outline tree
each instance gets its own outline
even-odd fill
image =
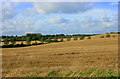
[[[25,44],[23,42],[24,38],[25,37],[22,37],[21,44],[21,45]]]
[[[70,37],[67,37],[67,41],[70,41]]]
[[[108,34],[107,33],[106,38],[110,38],[110,34]]]
[[[53,41],[52,40],[50,36],[49,38],[45,41],[49,43]]]
[[[4,41],[4,45],[8,45],[9,43],[9,42],[8,38],[5,38]]]
[[[11,44],[14,45],[16,44],[16,39],[13,37],[14,38],[10,38]]]
[[[74,40],[78,40],[78,37],[76,36],[75,35]]]
[[[56,37],[54,37],[54,42],[58,42],[58,38]]]
[[[30,45],[31,41],[31,38],[29,36],[26,40],[26,44],[29,45]]]
[[[84,39],[84,35],[81,35],[80,38],[80,40],[83,40]]]
[[[31,37],[31,38],[35,37],[36,41],[37,40],[42,37],[42,34],[38,33],[28,33],[27,32],[26,37]]]
[[[87,39],[91,39],[91,37],[89,35]]]
[[[32,40],[36,40],[36,36],[34,36],[33,35]]]
[[[39,41],[44,42],[45,40],[45,38],[43,36],[40,40],[39,38]]]
[[[107,31],[106,34],[109,34]]]
[[[110,34],[117,34],[117,32],[110,32]]]
[[[42,34],[41,33],[37,33],[36,39],[37,38],[38,39],[42,37]]]
[[[33,35],[32,40],[36,42],[33,44],[37,44],[37,38],[38,37],[34,36]]]
[[[60,42],[63,42],[63,37],[61,37]]]
[[[102,38],[104,38],[104,36],[99,37]]]

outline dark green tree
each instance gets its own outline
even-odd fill
[[[91,36],[88,36],[87,39],[91,39]]]
[[[42,37],[42,34],[38,33],[36,37],[38,39]]]
[[[33,36],[32,38],[33,42],[34,40],[36,45],[37,43],[37,36]]]
[[[40,40],[39,38],[39,41],[44,42],[45,40],[45,38],[43,36]]]
[[[76,36],[75,35],[74,40],[78,40],[78,37]]]
[[[104,38],[104,36],[100,36],[100,38]]]
[[[16,44],[16,40],[13,36],[13,38],[10,38],[10,41],[12,45],[15,45]]]
[[[61,37],[60,42],[61,42],[65,41],[63,39],[63,37]]]
[[[86,37],[83,35],[82,35],[80,36],[80,40],[82,40]]]
[[[67,41],[70,41],[70,37],[67,37]]]
[[[8,45],[9,43],[9,42],[8,38],[5,38],[4,41],[4,45]]]
[[[25,44],[23,43],[24,39],[24,38],[23,36],[21,39],[21,45]]]
[[[30,45],[31,43],[31,38],[29,37],[27,37],[26,42],[27,45]]]
[[[110,38],[110,34],[108,34],[107,33],[106,38]]]
[[[33,36],[32,39],[33,41],[36,40],[36,36]]]
[[[107,31],[106,34],[109,34]]]
[[[46,42],[50,43],[51,42],[52,42],[51,36],[50,38],[49,36],[47,40],[46,38]]]
[[[58,42],[58,38],[56,37],[54,37],[54,42]]]

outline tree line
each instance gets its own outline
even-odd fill
[[[73,40],[78,40],[79,37],[79,40],[83,40],[86,36],[88,38],[86,39],[91,39],[91,36],[96,35],[98,34],[87,35],[83,34],[85,35],[81,34],[77,34],[69,35],[60,34],[52,35],[43,35],[40,33],[29,33],[24,36],[16,36],[18,35],[14,36],[4,36],[0,37],[0,41],[4,43],[5,44],[1,46],[4,47],[20,47],[34,45],[38,45],[47,43],[58,42],[64,42],[66,39],[66,41],[70,41],[72,37]],[[111,32],[109,33],[105,33],[107,34],[106,37],[106,38],[110,38],[110,34],[114,34],[117,32]],[[16,42],[18,42],[19,40],[20,44],[16,44]],[[104,36],[99,37],[102,38],[104,38]],[[39,40],[41,43],[38,43]],[[115,37],[115,35],[112,36]],[[33,41],[35,42],[30,42]]]
[[[11,47],[18,46],[16,47],[22,46],[37,45],[39,45],[45,43],[59,42],[63,42],[65,37],[67,41],[70,41],[72,37],[73,39],[74,40],[78,40],[78,38],[81,40],[83,40],[85,36],[93,36],[91,35],[82,35],[78,34],[70,35],[59,34],[53,35],[43,35],[39,33],[29,33],[24,36],[16,36],[18,35],[14,36],[2,36],[2,37],[1,41],[4,42],[3,48],[4,47],[8,46],[7,47],[13,46]],[[16,44],[17,41],[20,41],[22,43],[20,44]],[[31,44],[31,41],[35,41],[35,42]],[[42,42],[40,43],[36,42],[38,41]],[[26,42],[26,44],[23,43]]]

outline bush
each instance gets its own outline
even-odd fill
[[[108,34],[107,33],[106,38],[110,38],[110,34]]]
[[[99,37],[102,38],[104,38],[104,36]]]
[[[31,41],[31,38],[29,36],[26,40],[26,44],[29,45],[30,45]]]
[[[74,40],[78,40],[78,37],[74,37]]]
[[[58,38],[56,37],[54,37],[54,42],[58,42]]]
[[[87,39],[91,39],[91,37],[89,35]]]
[[[107,31],[106,34],[109,34]]]
[[[84,35],[82,35],[81,37],[80,35],[80,40],[83,40],[84,39]]]
[[[46,39],[45,42],[50,43],[53,41],[50,39]]]
[[[4,44],[7,45],[9,44],[9,40],[7,39],[8,38],[4,39]]]
[[[61,37],[60,42],[63,42],[63,38],[62,39]]]
[[[10,40],[12,45],[15,45],[16,43],[16,39],[15,38],[11,38]]]
[[[39,41],[44,42],[45,40],[45,38],[43,36],[40,40],[39,38]]]
[[[67,37],[67,41],[70,41],[70,37]]]
[[[117,34],[117,32],[110,32],[110,34]]]

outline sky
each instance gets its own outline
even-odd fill
[[[116,2],[11,2],[7,1],[9,2],[2,2],[2,17],[1,16],[2,20],[2,35],[24,35],[27,33],[33,33],[52,34],[87,34],[113,32],[117,32],[118,30],[118,3]]]

